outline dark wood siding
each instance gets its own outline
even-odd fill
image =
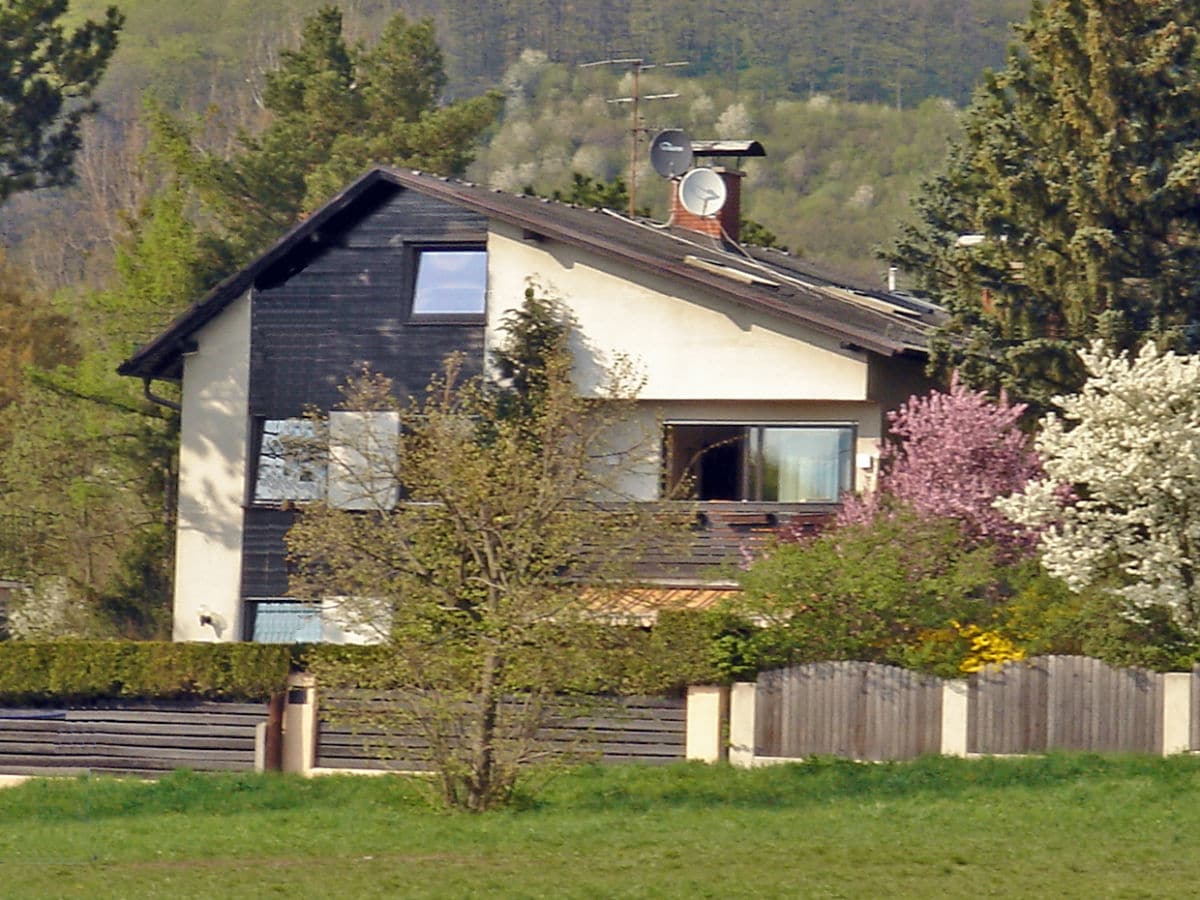
[[[302,415],[309,406],[328,410],[339,398],[338,387],[364,364],[394,380],[398,397],[421,392],[448,353],[460,351],[466,354],[466,375],[477,374],[482,366],[484,339],[483,321],[464,323],[414,323],[410,321],[414,247],[450,243],[486,246],[487,220],[482,215],[393,185],[380,184],[258,280],[253,291],[249,402],[252,417],[283,418]],[[294,514],[278,510],[251,508],[244,519],[242,597],[285,597],[287,585],[283,538]]]
[[[247,509],[244,517],[242,596],[259,598],[282,597],[287,596],[287,578],[285,536],[295,517],[295,511],[263,508]]]
[[[253,302],[250,389],[251,415],[275,418],[300,415],[308,404],[327,409],[338,399],[337,387],[365,362],[394,380],[400,396],[421,391],[448,352],[466,352],[469,373],[480,370],[484,340],[484,324],[415,324],[410,322],[413,246],[446,242],[485,245],[487,225],[485,217],[417,193],[381,185],[379,190],[321,231],[311,245],[289,257],[288,266],[265,274],[256,285]]]

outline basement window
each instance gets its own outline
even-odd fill
[[[247,610],[250,620],[250,640],[261,643],[320,643],[323,638],[322,610],[318,604],[300,602],[284,599],[254,600],[247,603]]]
[[[418,249],[416,256],[416,271],[412,310],[413,317],[462,318],[477,319],[485,314],[487,279],[487,251],[478,247],[469,249],[440,247]]]
[[[686,486],[692,499],[700,500],[755,501],[789,503],[833,503],[853,487],[853,452],[856,431],[851,424],[818,424],[772,425],[713,423],[684,423],[667,425],[665,448],[667,487]]]

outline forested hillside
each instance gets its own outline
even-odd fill
[[[683,127],[696,139],[753,137],[765,144],[766,158],[744,160],[743,213],[768,227],[789,250],[868,284],[881,285],[886,267],[875,259],[874,247],[890,239],[920,181],[940,165],[948,138],[958,129],[958,109],[948,101],[932,97],[910,111],[879,104],[843,102],[824,94],[803,98],[736,91],[716,77],[686,78],[665,69],[641,76],[642,93],[678,92],[680,97],[642,105],[649,134],[661,127]],[[516,193],[530,186],[543,195],[567,187],[576,171],[602,181],[628,177],[631,120],[628,106],[607,104],[604,99],[628,94],[632,80],[624,67],[595,70],[553,64],[534,50],[509,69],[503,83],[506,94],[504,119],[469,172],[474,180]],[[652,171],[645,150],[648,138],[643,140],[636,182],[636,202],[665,219],[669,184]]]
[[[433,20],[445,58],[448,99],[503,85],[509,98],[499,126],[471,176],[502,188],[552,190],[566,184],[573,170],[600,179],[628,176],[629,108],[604,102],[630,92],[625,66],[579,69],[582,62],[639,55],[650,61],[689,61],[643,79],[643,92],[679,92],[678,100],[644,106],[646,128],[683,126],[697,137],[756,137],[767,146],[768,158],[751,164],[745,209],[795,251],[867,281],[880,278],[872,248],[890,241],[915,186],[941,163],[946,138],[958,129],[952,110],[967,99],[983,66],[999,64],[1011,35],[1008,23],[1024,18],[1028,0],[873,0],[833,4],[811,0],[752,0],[735,3],[563,1],[347,0],[342,5],[347,37],[370,44],[396,10]],[[139,124],[144,97],[152,96],[167,109],[206,115],[202,128],[213,148],[228,144],[240,129],[254,132],[264,124],[263,82],[286,48],[297,44],[303,19],[327,0],[198,0],[190,4],[127,0],[120,4],[127,17],[119,48],[99,91],[102,114],[90,123],[80,168],[82,190],[18,197],[0,210],[0,241],[30,266],[34,282],[51,291],[83,281],[103,283],[122,224],[119,210],[135,211],[141,190],[126,179],[144,149],[145,131]],[[661,212],[664,194],[648,171],[641,174],[643,201]],[[108,0],[74,0],[70,18],[101,15]]]
[[[550,61],[574,64],[608,57],[638,55],[661,62],[686,59],[693,75],[719,75],[731,88],[803,95],[828,92],[840,99],[911,106],[932,95],[963,103],[969,96],[981,67],[997,65],[1010,38],[1009,24],[1026,18],[1028,0],[775,0],[575,0],[347,0],[341,4],[352,36],[368,37],[394,12],[434,20],[446,56],[452,91],[472,93],[493,86],[525,49],[541,50]],[[110,87],[124,89],[147,77],[164,90],[190,95],[195,77],[209,73],[230,86],[267,60],[279,38],[294,37],[302,17],[320,6],[323,0],[201,0],[190,3],[164,3],[159,0],[127,0],[120,4],[128,19],[120,65],[113,69]],[[109,0],[78,0],[72,5],[78,17],[99,15]]]

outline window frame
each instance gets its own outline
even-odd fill
[[[408,280],[408,322],[415,325],[448,324],[478,325],[486,323],[489,287],[488,253],[486,244],[475,242],[435,242],[408,244],[411,277]],[[417,307],[417,294],[422,256],[426,254],[449,253],[469,253],[482,253],[484,260],[484,279],[481,308],[478,312],[455,312],[419,311]]]
[[[693,502],[747,502],[785,505],[792,504],[826,505],[841,502],[842,494],[855,490],[857,478],[854,465],[858,436],[858,422],[845,420],[765,421],[688,419],[664,420],[663,449],[663,485],[669,487],[672,479],[687,476],[692,468],[675,459],[671,433],[673,428],[706,427],[728,429],[741,429],[739,470],[737,476],[739,497],[732,499],[709,499],[693,498]],[[764,498],[766,468],[764,450],[766,432],[771,429],[806,431],[835,430],[848,432],[847,449],[844,455],[839,451],[837,461],[838,495],[831,499],[777,500]]]
[[[288,597],[268,596],[270,597],[249,597],[243,599],[243,641],[265,644],[325,643],[325,611],[323,603],[316,601],[303,601]],[[278,606],[302,607],[314,617],[321,634],[315,640],[289,641],[266,641],[258,639],[255,634],[258,622],[260,608],[264,606]]]
[[[314,490],[303,496],[260,498],[258,492],[259,482],[263,469],[263,449],[266,444],[266,429],[269,422],[297,423],[310,421],[305,416],[277,416],[255,415],[251,417],[251,433],[248,443],[250,452],[246,475],[246,505],[255,508],[281,508],[288,505],[309,503],[323,500],[327,494],[329,461],[327,447],[324,459],[314,466],[317,476],[313,481],[300,483],[313,484]],[[285,466],[301,466],[305,464],[298,460],[288,460],[286,456],[279,456],[272,454],[271,460],[278,460]],[[315,429],[310,438],[316,439]]]

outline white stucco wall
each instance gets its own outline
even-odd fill
[[[729,400],[818,400],[863,401],[867,398],[868,371],[866,354],[840,348],[838,339],[702,292],[681,295],[677,284],[562,244],[522,239],[520,230],[494,223],[489,236],[488,333],[493,341],[506,311],[520,306],[530,276],[550,294],[564,300],[575,315],[579,329],[574,349],[580,389],[591,392],[614,357],[622,355],[631,360],[645,380],[639,395],[644,400],[724,399]]]
[[[250,297],[242,296],[196,334],[198,350],[184,357],[173,634],[174,640],[229,641],[242,638],[242,608],[239,600],[247,444],[250,331]],[[200,624],[202,608],[212,612],[214,625]]]
[[[657,499],[661,469],[661,423],[665,421],[703,421],[741,423],[853,422],[857,429],[856,490],[871,490],[882,421],[880,405],[868,400],[868,361],[865,353],[843,349],[835,338],[702,292],[683,296],[673,282],[558,243],[526,240],[517,229],[494,224],[489,236],[488,342],[493,345],[506,312],[519,306],[530,278],[572,310],[578,329],[574,341],[577,379],[583,391],[594,391],[607,366],[621,355],[632,361],[643,381],[638,420],[613,438],[628,448],[639,442],[637,465],[622,473],[619,488],[624,495],[640,499]]]

